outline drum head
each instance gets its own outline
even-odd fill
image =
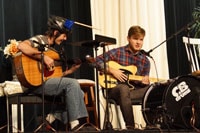
[[[199,112],[200,106],[200,82],[199,78],[192,76],[183,76],[176,79],[175,79],[173,83],[171,83],[164,93],[165,95],[163,98],[163,105],[165,108],[166,114],[168,118],[169,121],[168,122],[169,126],[173,128],[191,128],[190,119],[191,121],[192,116],[196,117],[195,118],[195,127],[200,127],[199,122],[199,113],[193,114],[195,113],[192,113],[192,106],[193,104],[195,108],[193,108],[197,112]]]
[[[159,120],[162,115],[162,101],[165,89],[167,86],[166,82],[165,84],[157,83],[155,83],[151,85],[147,90],[143,98],[142,107],[142,111],[144,119],[147,125],[157,125],[159,122],[160,124]]]

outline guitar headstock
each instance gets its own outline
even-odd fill
[[[85,58],[81,59],[77,58],[73,59],[68,59],[67,62],[69,64],[74,64],[78,65],[84,63],[94,63],[95,61],[94,57],[89,56],[91,55],[86,55]]]
[[[86,57],[85,58],[87,63],[94,63],[95,62],[95,58],[90,55],[86,55]]]

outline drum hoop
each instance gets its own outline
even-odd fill
[[[151,85],[147,90],[144,95],[142,103],[142,112],[144,119],[147,124],[152,124],[149,120],[149,118],[146,112],[147,111],[148,111],[146,106],[148,98],[150,98],[150,95],[153,90],[154,89],[158,86],[159,88],[161,84],[162,85],[165,87],[168,87],[168,82],[170,81],[165,82],[167,83],[156,82],[152,84]],[[163,106],[163,96],[166,88],[164,88],[161,99],[161,104],[162,102],[161,106]]]
[[[142,112],[144,119],[147,123],[147,124],[151,124],[149,121],[147,116],[145,112],[146,111],[145,107],[146,108],[147,97],[148,98],[147,96],[149,96],[150,93],[155,86],[156,84],[155,83],[153,84],[149,87],[145,93],[145,94],[142,101]]]

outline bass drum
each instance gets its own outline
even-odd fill
[[[147,125],[153,125],[161,128],[182,129],[189,129],[193,127],[199,128],[200,126],[200,114],[196,112],[200,112],[200,78],[188,75],[187,76],[183,76],[167,81],[169,82],[163,83],[156,83],[150,86],[151,87],[147,90],[143,99],[142,110],[143,108],[143,115]],[[192,122],[191,124],[191,120],[193,120]]]

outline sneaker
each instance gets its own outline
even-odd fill
[[[134,130],[136,128],[133,126],[126,126],[127,130]]]
[[[99,131],[101,130],[99,129],[93,125],[89,123],[86,123],[82,125],[80,124],[79,124],[72,129],[70,130],[73,132],[83,132],[87,133],[92,131],[96,131],[94,132]]]
[[[46,118],[46,122],[47,120],[50,124],[54,122],[56,119],[53,114],[48,114]]]
[[[78,132],[81,128],[82,130],[83,125],[78,124],[77,126],[76,126],[72,129],[70,130],[73,132]]]

